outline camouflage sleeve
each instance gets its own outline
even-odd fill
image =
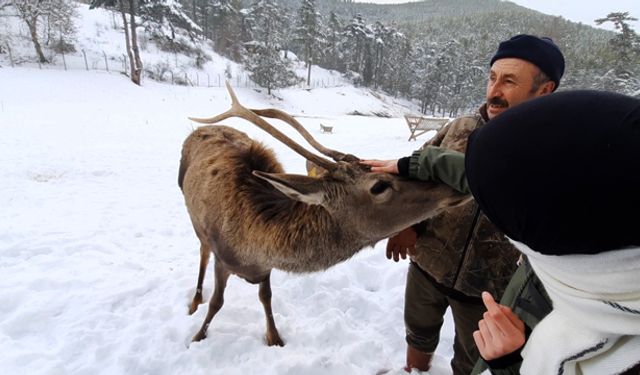
[[[450,129],[453,122],[458,121],[456,120],[452,121],[451,121],[439,130],[437,132],[435,136],[433,137],[423,145],[420,149],[421,150],[425,149],[428,146],[440,146],[442,141],[449,130]]]

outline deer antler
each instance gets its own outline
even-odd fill
[[[327,170],[332,171],[337,168],[337,164],[310,152],[284,134],[260,117],[258,113],[244,107],[239,102],[228,81],[227,80],[226,86],[232,100],[232,108],[221,114],[211,118],[195,118],[189,117],[190,120],[200,123],[207,124],[213,124],[231,117],[240,117],[256,125],[308,160]],[[258,110],[258,112],[272,114],[274,110]],[[312,144],[316,149],[321,146],[314,140]],[[292,124],[301,133],[300,127],[306,132],[298,122],[298,127]],[[264,116],[281,119],[279,115],[274,114],[273,116]],[[282,119],[283,121],[290,123],[286,120]],[[307,133],[310,138],[311,136]]]
[[[271,108],[269,109],[250,109],[251,111],[260,116],[278,119],[289,124],[301,134],[305,140],[319,152],[331,158],[335,161],[347,161],[345,162],[359,161],[360,159],[353,155],[344,153],[331,149],[325,147],[318,143],[308,131],[292,116],[281,110]]]

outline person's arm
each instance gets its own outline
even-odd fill
[[[523,321],[506,306],[496,303],[491,295],[486,292],[482,292],[482,299],[488,310],[478,324],[479,329],[472,334],[479,351],[481,357],[487,364],[492,374],[507,374],[519,368],[522,361],[520,353],[526,341],[526,327]]]
[[[412,156],[402,158],[395,160],[360,160],[361,164],[370,166],[372,172],[380,172],[396,174],[415,179],[426,181],[434,181],[444,183],[465,194],[470,194],[465,171],[465,161],[463,153],[451,150],[446,148],[433,146],[426,146],[424,149],[413,152]]]
[[[461,192],[467,194],[471,193],[467,182],[465,170],[465,157],[463,153],[436,146],[427,146],[423,150],[414,152],[408,161],[407,177],[428,181],[435,181],[444,183]],[[407,162],[401,159],[398,163],[399,169],[404,168],[400,165]],[[399,172],[402,176],[402,171]]]
[[[387,259],[392,259],[397,263],[400,259],[406,259],[407,255],[415,255],[415,248],[417,241],[418,231],[415,227],[420,224],[415,225],[407,228],[394,235],[388,239],[386,250],[386,255]]]

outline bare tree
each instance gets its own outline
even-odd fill
[[[130,75],[131,81],[140,86],[143,66],[139,51],[136,29],[138,25],[136,21],[136,14],[138,10],[138,0],[93,0],[90,6],[90,10],[99,7],[108,7],[117,8],[120,12],[122,17],[125,36],[125,43],[127,55],[129,59],[130,68]],[[129,15],[129,19],[127,22],[127,12]]]
[[[24,21],[28,28],[38,59],[40,63],[49,63],[43,51],[39,33],[39,26],[46,23],[53,25],[58,32],[66,35],[75,33],[72,19],[76,13],[73,3],[65,0],[12,0],[8,2],[0,2],[0,8],[10,4],[14,6],[17,11],[17,15]]]

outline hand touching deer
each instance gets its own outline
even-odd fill
[[[209,119],[191,119],[201,123],[213,124],[230,117],[241,117],[255,124],[310,161],[328,171],[317,177],[286,174],[272,151],[241,132],[227,126],[217,125],[202,126],[189,135],[183,145],[179,174],[179,182],[192,223],[200,243],[200,266],[196,289],[189,311],[193,313],[203,300],[202,286],[210,256],[214,257],[215,285],[205,320],[192,341],[204,339],[210,322],[223,305],[223,296],[228,277],[234,274],[253,284],[259,284],[259,297],[265,310],[267,326],[266,341],[268,345],[284,345],[275,325],[271,305],[270,273],[273,268],[295,273],[302,273],[323,270],[348,259],[360,250],[394,234],[402,229],[470,199],[443,185],[408,180],[387,173],[372,173],[358,164],[357,157],[325,148],[317,143],[292,116],[276,109],[250,110],[241,106],[227,83],[233,106],[229,111]],[[331,161],[306,150],[269,124],[263,117],[277,118],[295,127],[315,149],[335,160]]]

